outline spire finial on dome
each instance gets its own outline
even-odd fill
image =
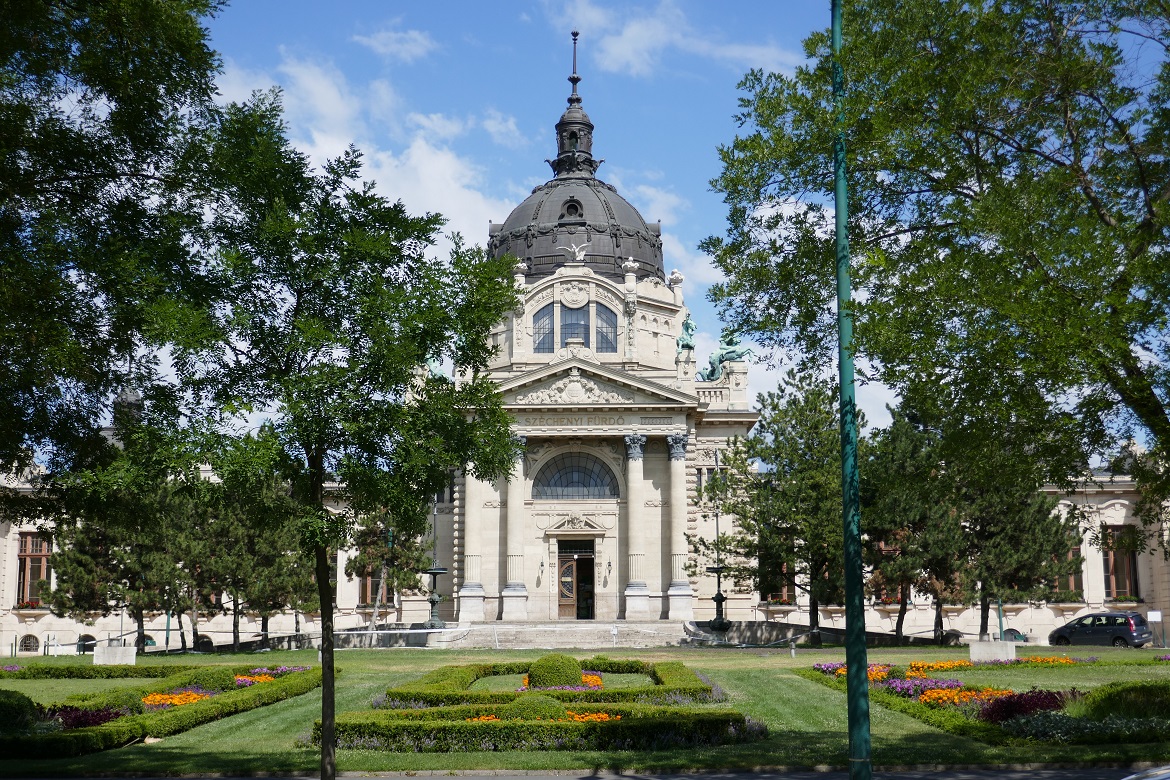
[[[572,176],[583,178],[591,178],[602,161],[592,158],[592,135],[594,127],[582,107],[582,100],[577,90],[577,86],[581,79],[577,72],[577,45],[579,34],[577,30],[572,30],[573,48],[573,70],[568,80],[572,85],[572,92],[568,99],[568,106],[562,115],[556,126],[557,136],[557,159],[549,161],[557,177]]]
[[[576,29],[571,32],[573,44],[573,60],[572,73],[568,79],[572,85],[572,92],[568,102],[571,104],[580,104],[581,101],[577,91],[577,86],[581,79],[577,72],[577,45],[579,33]]]

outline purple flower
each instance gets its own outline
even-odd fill
[[[910,678],[912,679],[891,679],[874,683],[874,688],[883,688],[896,695],[906,698],[918,698],[925,690],[948,689],[959,689],[963,687],[963,683],[956,679]]]
[[[3,671],[8,672],[15,672],[19,671],[23,668],[18,665],[6,665],[2,667]]]
[[[838,669],[845,668],[846,664],[842,662],[833,662],[829,663],[820,663],[812,665],[814,670],[830,676],[835,676]]]

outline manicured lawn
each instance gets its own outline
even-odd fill
[[[44,704],[60,702],[70,695],[103,691],[117,688],[142,686],[153,681],[148,678],[121,678],[119,679],[52,679],[30,680],[10,679],[0,680],[0,688],[4,688],[19,691],[39,703]]]
[[[845,695],[795,676],[790,669],[845,659],[842,649],[798,650],[795,660],[786,649],[667,649],[606,651],[610,657],[651,661],[678,660],[725,688],[734,707],[767,724],[772,734],[766,742],[701,749],[648,752],[584,752],[416,754],[385,754],[362,751],[340,751],[339,771],[397,771],[474,769],[553,770],[589,769],[683,771],[688,769],[844,765],[847,753]],[[319,714],[320,692],[313,693],[206,725],[154,743],[72,759],[48,761],[0,761],[0,775],[41,776],[134,772],[167,775],[190,773],[315,772],[317,753],[297,746]],[[1099,762],[1170,761],[1170,743],[1081,747],[1054,746],[991,747],[972,740],[941,733],[905,715],[874,707],[871,711],[874,765],[1046,762]],[[541,651],[458,652],[398,649],[338,651],[338,711],[365,709],[386,688],[412,680],[439,665],[537,658]],[[1165,651],[1076,648],[1069,656],[1097,655],[1108,664],[1098,666],[972,670],[941,675],[1023,691],[1032,687],[1089,689],[1115,679],[1170,678],[1170,663],[1134,665]],[[314,650],[231,656],[173,656],[158,662],[275,665],[316,665]],[[966,649],[871,649],[870,661],[904,665],[913,660],[954,660],[968,657]],[[1055,650],[1039,647],[1022,654],[1050,655]],[[0,680],[0,687],[15,687],[14,681]],[[503,683],[518,688],[519,676]],[[594,651],[574,653],[584,659]]]

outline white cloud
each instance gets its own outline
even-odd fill
[[[367,155],[367,175],[378,183],[378,190],[389,199],[401,199],[410,213],[439,212],[449,219],[444,232],[458,231],[472,244],[485,244],[489,219],[502,220],[514,206],[511,202],[490,198],[480,190],[487,177],[481,168],[447,148],[433,144],[420,134],[399,155],[387,150],[375,150]],[[438,253],[446,253],[445,242],[441,242]]]
[[[250,98],[253,93],[258,90],[267,90],[274,86],[276,82],[271,75],[263,71],[246,69],[239,65],[228,57],[224,62],[223,72],[215,82],[223,103],[235,102],[242,103]]]
[[[411,123],[422,130],[428,136],[435,139],[448,140],[458,136],[465,132],[468,124],[465,120],[436,113],[426,114],[412,113],[407,117]]]
[[[286,56],[278,69],[283,78],[286,114],[291,127],[294,142],[317,163],[339,155],[352,143],[368,136],[365,111],[365,100],[351,90],[343,74],[331,64],[293,58]]]
[[[712,259],[704,253],[688,248],[671,232],[665,230],[662,236],[664,261],[666,269],[678,268],[685,278],[687,294],[693,296],[701,296],[704,288],[724,279],[722,272],[714,265]]]
[[[482,125],[494,142],[500,145],[510,148],[520,148],[527,145],[528,141],[518,129],[515,116],[506,115],[495,109],[488,109],[482,121]]]
[[[658,68],[662,55],[671,50],[720,62],[736,70],[755,68],[777,71],[788,71],[806,60],[802,53],[789,51],[772,43],[755,43],[713,40],[707,31],[695,31],[682,11],[672,0],[662,0],[652,11],[632,10],[619,20],[609,11],[585,2],[568,7],[546,6],[555,25],[562,30],[568,21],[591,36],[597,36],[594,61],[605,71],[626,72],[636,76],[648,76]]]
[[[670,191],[648,185],[636,185],[631,192],[631,197],[636,200],[640,211],[645,218],[660,220],[664,226],[676,224],[678,211],[687,209],[690,205],[687,200]]]
[[[402,31],[386,29],[367,36],[356,35],[353,40],[366,46],[380,55],[409,63],[421,58],[438,48],[436,41],[426,32],[418,30],[408,30]]]

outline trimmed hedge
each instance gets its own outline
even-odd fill
[[[417,710],[351,712],[337,715],[337,744],[339,748],[407,752],[431,752],[529,750],[646,750],[728,744],[765,738],[766,728],[749,720],[742,714],[734,711],[627,704],[605,706],[584,704],[571,707],[576,713],[599,712],[622,716],[620,720],[584,723],[540,720],[467,721],[480,715],[497,714],[499,707],[468,705]],[[316,722],[312,737],[320,745],[320,722]]]
[[[132,714],[98,726],[38,734],[0,736],[0,754],[7,758],[39,758],[73,756],[125,746],[142,740],[148,736],[161,737],[179,733],[209,722],[307,693],[321,684],[321,671],[316,669],[288,674],[272,681],[243,688],[235,688],[234,675],[247,673],[250,667],[223,668],[184,667],[185,673],[170,676],[147,686],[72,696],[66,701],[77,706],[97,708],[110,706],[127,708]],[[195,685],[223,693],[194,703],[150,712],[145,712],[141,699],[146,695]]]
[[[1132,681],[1115,681],[1099,687],[1088,693],[1082,704],[1086,718],[1093,720],[1103,720],[1110,717],[1123,718],[1170,718],[1170,680],[1136,680]]]
[[[131,678],[162,678],[207,667],[188,665],[99,665],[69,665],[57,666],[42,664],[31,664],[16,671],[0,671],[0,679],[108,679]]]
[[[467,689],[477,680],[489,676],[528,673],[532,662],[497,663],[439,667],[418,680],[386,690],[386,707],[437,707],[461,704],[503,704],[513,701],[521,693],[513,691],[471,691]],[[602,703],[635,702],[673,696],[701,700],[713,696],[712,687],[705,683],[692,671],[680,662],[666,662],[651,664],[639,661],[613,661],[601,655],[579,662],[582,669],[603,673],[626,674],[647,674],[656,685],[609,690],[585,691],[548,690],[541,692],[565,702],[587,702]]]

